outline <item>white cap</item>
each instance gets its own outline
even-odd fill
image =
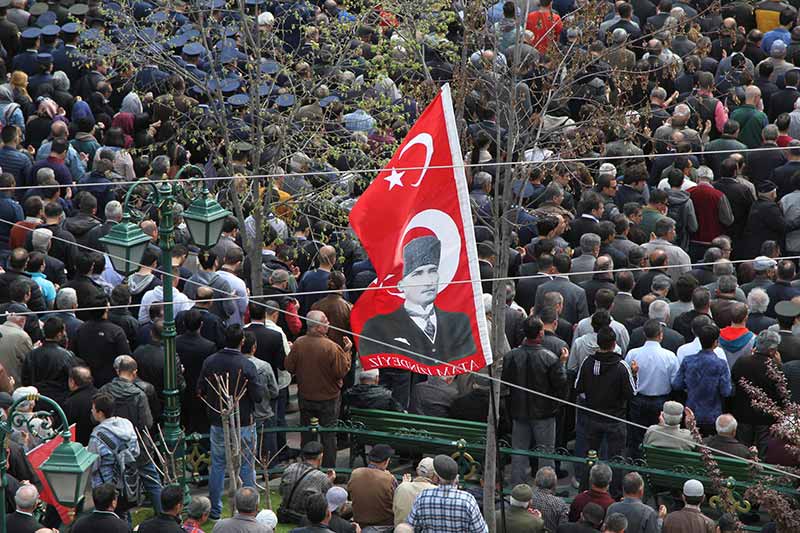
[[[704,496],[704,487],[702,483],[697,480],[691,479],[686,481],[683,487],[683,495],[687,497],[700,497]]]
[[[257,522],[264,525],[269,528],[274,530],[278,524],[278,520],[276,514],[271,510],[266,509],[259,512],[256,517]]]

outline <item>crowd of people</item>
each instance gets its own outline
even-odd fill
[[[775,376],[784,375],[793,401],[800,397],[800,137],[800,21],[793,1],[725,2],[718,9],[704,0],[619,1],[592,6],[607,11],[599,27],[584,16],[591,3],[581,0],[498,1],[481,14],[482,46],[464,51],[464,70],[450,52],[477,41],[464,37],[473,8],[456,2],[447,23],[419,36],[422,66],[409,68],[405,13],[329,1],[247,1],[241,10],[218,0],[197,3],[136,2],[130,15],[143,32],[120,25],[126,7],[115,3],[0,1],[0,233],[0,408],[16,407],[32,420],[11,435],[6,493],[11,533],[60,527],[57,512],[34,518],[41,487],[24,454],[53,436],[53,428],[35,418],[37,393],[61,403],[81,442],[100,457],[92,469],[93,514],[79,519],[72,530],[129,531],[129,510],[148,498],[157,514],[138,530],[198,532],[211,519],[217,532],[273,531],[279,522],[300,524],[298,531],[487,531],[481,500],[459,483],[458,465],[446,455],[422,458],[413,476],[398,482],[388,469],[396,451],[376,444],[343,488],[333,471],[340,446],[334,432],[303,434],[297,462],[282,433],[259,430],[286,425],[291,386],[296,385],[300,424],[332,425],[354,406],[486,422],[492,388],[481,375],[421,377],[400,369],[361,370],[349,317],[354,303],[377,272],[343,219],[364,187],[358,179],[340,196],[314,197],[336,177],[389,156],[417,117],[416,84],[447,82],[456,74],[476,79],[463,97],[464,155],[487,318],[502,309],[507,349],[494,354],[502,382],[499,430],[518,449],[570,448],[578,456],[641,458],[644,446],[696,451],[701,443],[716,452],[786,467],[799,465],[792,444],[769,430],[778,418],[754,405],[748,382],[780,405]],[[216,246],[197,250],[182,215],[189,202],[178,194],[172,268],[181,423],[187,433],[209,434],[208,498],[197,495],[184,510],[183,495],[163,484],[160,467],[140,431],[154,428],[164,417],[164,310],[157,207],[139,195],[140,227],[151,239],[131,275],[117,273],[101,239],[123,219],[123,195],[131,182],[173,178],[188,163],[198,164],[213,178],[233,168],[238,179],[207,181],[222,203],[244,211],[225,220]],[[613,471],[603,463],[573,471],[515,454],[506,469],[512,495],[497,513],[503,531],[721,533],[736,531],[736,518],[725,514],[714,522],[701,510],[707,486],[689,479],[677,500],[657,509],[643,502],[644,481],[638,474]],[[227,450],[218,375],[239,399],[243,458],[233,518],[222,519]],[[274,127],[256,140],[246,77],[255,56],[245,29],[264,35],[258,91]],[[261,510],[254,462],[267,456],[284,465],[277,512]],[[228,116],[230,149],[193,134],[197,113]],[[274,147],[289,116],[296,133],[315,128],[307,150],[282,154]],[[347,62],[333,56],[333,25],[351,25]],[[510,250],[500,250],[493,227],[499,215],[514,222]],[[538,132],[522,135],[513,154],[504,152],[521,121]],[[582,490],[569,506],[558,495],[558,480]],[[251,194],[253,168],[277,172]],[[505,185],[513,188],[513,205],[492,206]],[[508,276],[495,274],[500,251],[509,256]],[[208,50],[202,44],[205,30],[223,37]],[[258,204],[273,198],[261,231]],[[491,293],[499,283],[504,302],[493,306]],[[133,48],[145,58],[139,65],[122,51]],[[233,164],[220,163],[220,150],[234,156]],[[376,103],[388,101],[397,112],[383,112]]]

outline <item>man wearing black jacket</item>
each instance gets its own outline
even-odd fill
[[[97,392],[92,380],[92,374],[87,366],[73,366],[69,372],[68,385],[69,393],[63,404],[65,414],[69,422],[76,424],[76,441],[87,447],[93,428],[96,424],[91,414],[92,399]]]
[[[560,398],[566,398],[567,390],[567,379],[565,365],[569,352],[565,348],[557,355],[545,348],[542,344],[544,336],[544,325],[538,317],[528,317],[523,324],[525,339],[522,345],[508,353],[504,358],[502,380],[519,386],[523,388],[510,387],[510,397],[508,403],[513,424],[512,431],[512,444],[514,448],[529,449],[533,443],[550,449],[554,448],[556,435],[556,416],[559,411],[559,404],[552,400],[526,393],[522,389],[529,389]],[[524,483],[527,478],[526,469],[528,458],[524,456],[513,456],[512,461],[512,484]],[[553,466],[553,461],[546,461],[539,466]]]
[[[628,402],[636,393],[635,374],[639,370],[635,362],[630,368],[614,350],[616,345],[616,335],[611,327],[602,327],[597,334],[598,350],[584,360],[579,368],[575,386],[576,392],[579,396],[579,403],[589,408],[624,420],[627,415]],[[600,450],[604,439],[608,442],[603,460],[623,454],[625,448],[627,432],[626,423],[579,410],[576,425],[576,455],[583,456],[591,449]],[[615,474],[612,489],[617,490],[621,487],[621,476]]]
[[[78,300],[78,308],[92,307],[91,303],[106,296],[103,288],[99,285],[90,277],[94,269],[95,262],[99,255],[95,252],[86,252],[84,251],[76,255],[75,262],[76,274],[73,279],[63,286],[66,288],[73,288],[76,292]],[[78,311],[76,314],[78,318],[84,321],[88,319],[90,311]]]
[[[21,375],[22,385],[35,385],[41,394],[55,400],[60,404],[65,401],[68,390],[68,380],[69,370],[79,362],[71,352],[61,347],[61,343],[66,335],[63,321],[57,317],[49,317],[44,324],[44,341],[41,346],[31,351],[23,362]]]
[[[202,321],[203,316],[199,310],[193,308],[186,311],[183,322],[187,331],[176,337],[176,352],[184,366],[184,375],[187,385],[183,397],[185,406],[197,401],[197,384],[203,364],[208,357],[217,351],[217,347],[214,342],[201,336]],[[188,432],[207,432],[209,424],[204,409],[182,409],[182,416]]]
[[[47,307],[39,287],[25,272],[28,260],[28,252],[22,248],[17,248],[12,251],[8,261],[8,266],[5,272],[0,275],[0,303],[5,303],[10,301],[9,290],[11,284],[15,281],[21,279],[27,282],[31,287],[31,299],[26,303],[31,311],[39,312],[46,311]]]
[[[224,481],[226,460],[222,425],[218,409],[221,400],[217,395],[218,386],[212,386],[218,378],[226,381],[230,394],[236,396],[244,392],[239,403],[239,409],[241,425],[242,450],[254,449],[255,429],[253,413],[256,404],[262,401],[265,393],[264,386],[259,380],[255,366],[242,354],[241,349],[244,339],[244,330],[239,324],[226,327],[225,336],[225,348],[205,360],[198,381],[198,393],[208,404],[207,411],[211,425],[210,435],[211,445],[211,463],[209,479],[209,495],[212,502],[211,519],[218,519],[222,510],[222,493]],[[255,473],[252,455],[245,454],[240,472],[244,486],[255,487]]]

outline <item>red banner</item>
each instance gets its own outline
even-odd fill
[[[450,375],[479,370],[492,361],[483,303],[470,203],[450,94],[449,86],[444,86],[441,92],[422,114],[386,167],[369,186],[350,213],[350,223],[365,249],[378,276],[372,287],[386,287],[364,291],[350,315],[362,365],[365,369],[391,367],[432,375]]]

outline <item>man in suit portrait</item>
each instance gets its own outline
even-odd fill
[[[477,350],[468,315],[464,313],[443,311],[434,304],[438,293],[439,275],[438,269],[441,252],[441,242],[436,236],[422,236],[410,240],[403,249],[403,277],[397,286],[405,295],[404,304],[392,313],[374,316],[365,323],[359,348],[360,355],[398,353],[423,364],[433,366],[440,361],[449,362],[473,355]],[[371,339],[391,344],[394,348],[375,342]],[[420,357],[416,354],[429,356],[433,359]]]

